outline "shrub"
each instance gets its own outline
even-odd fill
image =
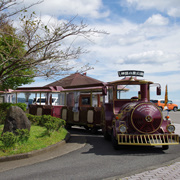
[[[45,126],[46,123],[52,121],[52,118],[54,118],[50,115],[42,115],[41,117],[40,124],[38,125],[43,126]]]
[[[17,106],[20,107],[25,113],[27,105],[24,103],[15,103],[17,104],[13,104],[13,106]]]
[[[1,109],[0,110],[0,124],[4,124],[6,118],[7,112],[5,110]]]
[[[58,129],[64,125],[65,125],[65,121],[59,118],[53,117],[49,115],[43,115],[41,121],[42,126],[48,127],[48,125],[50,129],[50,127],[57,131]]]
[[[38,116],[30,114],[26,114],[26,115],[33,125],[39,125],[41,120],[41,116]]]
[[[13,132],[8,132],[8,131],[4,133],[3,134],[0,138],[0,140],[1,140],[4,147],[4,149],[6,149],[14,147],[17,142],[20,143],[22,143],[27,142],[30,136],[30,131],[29,133],[28,129],[18,129],[17,128],[16,133],[15,135]]]
[[[23,143],[28,141],[28,140],[30,136],[30,131],[29,133],[28,129],[17,129],[16,131],[17,135],[16,133],[17,138],[17,142]]]
[[[44,126],[46,129],[46,134],[50,136],[51,135],[51,131],[52,133],[55,129],[55,124],[51,122],[46,122],[44,125]]]
[[[4,111],[8,110],[11,106],[17,106],[20,107],[25,113],[27,105],[24,103],[18,103],[14,104],[12,103],[1,103],[0,105],[0,109],[4,110]]]
[[[32,124],[37,125],[44,127],[47,127],[45,128],[49,131],[57,130],[56,131],[65,125],[65,121],[59,118],[53,117],[51,115],[47,115],[39,116],[35,115],[27,114],[28,119],[30,120]]]
[[[9,148],[14,147],[16,142],[17,142],[17,138],[15,134],[12,132],[7,132],[3,133],[3,137],[2,135],[0,139],[1,140],[5,149]]]
[[[5,111],[10,108],[13,104],[11,103],[1,103],[0,105],[0,109],[4,110]]]
[[[0,124],[4,124],[5,118],[6,120],[7,111],[12,105],[12,103],[4,103],[0,104],[0,114],[1,112],[0,120]]]

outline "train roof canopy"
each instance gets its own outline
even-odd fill
[[[130,85],[134,85],[147,84],[153,84],[153,82],[152,81],[148,81],[143,79],[138,79],[135,77],[127,77],[123,78],[123,79],[110,82],[108,82],[108,85],[128,85],[126,84]]]
[[[86,76],[86,74],[74,73],[76,74],[73,74],[64,78],[49,84],[44,86],[44,87],[55,86],[61,86],[65,89],[80,88],[85,87],[89,87],[104,86],[105,84],[105,83],[96,79]]]

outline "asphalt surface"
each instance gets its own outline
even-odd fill
[[[136,173],[130,176],[125,176],[127,177],[118,176],[105,179],[108,180],[180,180],[180,156],[179,158],[169,162],[165,165],[161,167],[151,169],[140,173]],[[180,124],[174,124],[176,128],[176,134],[179,134],[180,137]]]
[[[21,174],[24,169],[23,167],[29,165],[34,165],[38,168],[47,168],[49,172],[54,170],[54,176],[55,177],[56,173],[58,174],[60,170],[65,171],[66,166],[68,166],[66,160],[68,156],[70,162],[71,164],[75,163],[73,159],[74,155],[76,155],[77,150],[82,149],[80,153],[83,159],[79,159],[78,162],[79,168],[88,172],[88,167],[89,169],[88,162],[94,162],[94,167],[91,168],[97,169],[97,173],[101,173],[101,171],[98,171],[99,167],[97,166],[103,166],[102,162],[97,162],[97,160],[92,160],[90,154],[95,153],[102,159],[107,156],[110,156],[110,159],[114,160],[115,162],[109,162],[109,170],[117,160],[111,155],[113,154],[109,154],[108,150],[110,150],[110,144],[106,144],[109,149],[102,154],[102,150],[100,149],[101,145],[97,140],[96,144],[92,145],[96,147],[89,148],[87,152],[86,138],[75,134],[70,138],[69,143],[62,142],[58,145],[48,150],[47,148],[45,152],[39,152],[41,153],[36,152],[30,153],[27,158],[23,159],[23,157],[18,157],[17,160],[14,156],[12,162],[10,157],[8,160],[10,161],[1,160],[5,162],[0,162],[0,172],[4,172],[0,175],[0,179],[7,179],[3,177],[9,176],[9,178],[14,180],[13,175],[13,171],[6,171],[16,169],[17,173],[19,169],[19,174]],[[117,176],[113,177],[113,171],[111,168],[111,176],[108,176],[107,180],[118,180],[122,179],[123,180],[127,179],[131,180],[148,179],[153,180],[157,179],[161,180],[180,179],[180,158],[167,163],[168,164],[161,167],[152,167],[148,170],[144,172],[129,172],[127,177],[121,176]],[[48,172],[44,172],[43,176],[35,174],[34,178],[30,176],[28,178],[28,173],[26,172],[23,177],[27,179],[46,179],[50,176],[45,177]],[[117,152],[117,154],[122,155],[122,153],[126,153],[125,159],[131,158],[131,149],[127,154],[124,149],[121,153]],[[180,134],[180,122],[176,121],[177,123],[173,124],[176,126],[176,134]],[[49,159],[54,159],[54,165],[57,166],[57,169],[54,167],[48,167],[49,165],[47,160],[51,160]],[[61,163],[62,167],[58,167],[60,166],[55,160],[58,157],[62,157],[58,159],[63,162]],[[93,140],[98,138],[93,136],[87,138],[89,142]],[[140,157],[142,154],[140,149],[135,149],[136,152]],[[99,175],[98,174],[90,174],[90,176],[93,179]],[[160,157],[160,155],[152,154],[154,158],[154,156]],[[153,152],[158,153],[160,152],[158,149]],[[72,175],[67,179],[74,179]],[[85,164],[81,164],[82,160],[86,162]],[[175,114],[179,118],[179,112]],[[150,152],[152,149],[145,149]],[[99,148],[99,152],[94,150]],[[31,170],[32,166],[28,166]],[[132,166],[132,162],[129,166]],[[19,167],[23,168],[15,169]],[[8,174],[12,172],[12,175]],[[54,179],[53,175],[51,179]],[[145,156],[141,158],[146,158]],[[105,179],[104,177],[100,179]],[[56,179],[60,179],[60,177]]]

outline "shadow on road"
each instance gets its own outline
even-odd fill
[[[85,138],[86,140],[86,146],[87,146],[82,153],[84,154],[88,154],[92,153],[98,155],[104,156],[105,155],[119,155],[138,156],[146,156],[163,154],[168,153],[168,149],[167,151],[163,151],[161,146],[152,147],[140,146],[120,146],[118,150],[114,150],[110,141],[105,140],[103,136],[101,131],[99,131],[95,134],[93,134],[89,132],[82,128],[76,128],[69,130],[70,134],[71,132],[72,140],[67,143],[75,143],[76,140],[78,144],[84,141],[81,139]]]

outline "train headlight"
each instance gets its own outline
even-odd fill
[[[173,133],[175,130],[175,126],[170,124],[170,125],[167,126],[167,130],[169,133]]]
[[[119,130],[121,133],[125,133],[127,131],[127,127],[123,124],[119,126]]]

